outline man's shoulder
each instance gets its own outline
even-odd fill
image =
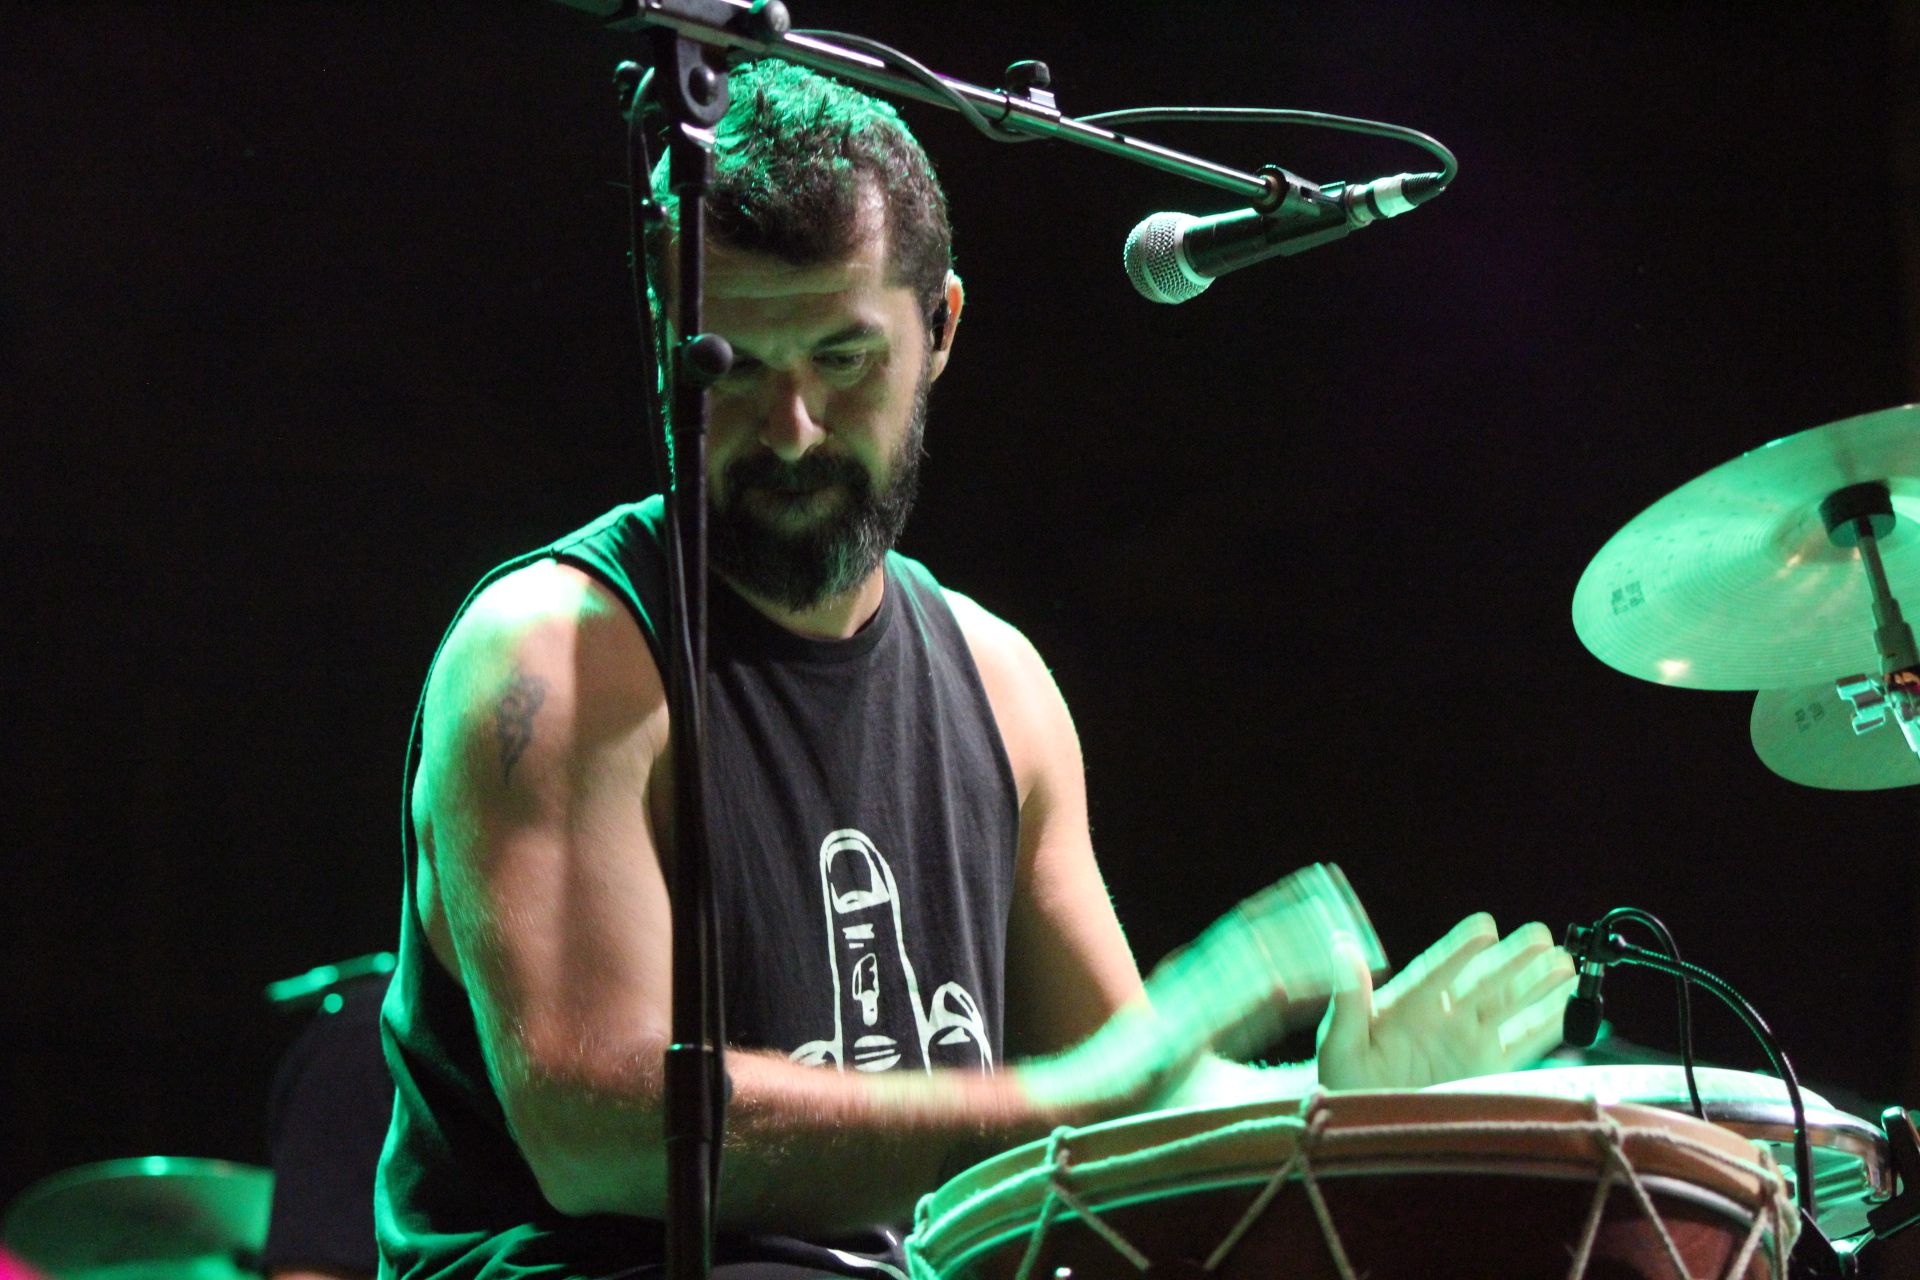
[[[564,556],[595,549],[614,555],[631,547],[664,548],[667,516],[664,496],[657,494],[644,499],[616,506],[577,529],[555,540],[543,550],[545,554]]]
[[[479,647],[516,649],[545,640],[565,640],[623,611],[621,605],[607,585],[582,568],[545,555],[500,574],[478,590],[455,623],[447,649]]]
[[[985,607],[969,595],[942,585],[938,590],[952,613],[977,667],[992,693],[998,688],[1011,692],[1030,693],[1038,681],[1051,689],[1053,680],[1033,643],[1014,625]]]
[[[661,496],[619,505],[557,539],[509,560],[488,572],[461,606],[442,646],[441,660],[457,645],[509,645],[545,632],[567,633],[607,616],[620,597],[608,581],[607,564],[618,564],[627,549],[637,545],[658,546],[664,539],[665,508]]]
[[[615,697],[623,704],[634,698],[651,707],[660,682],[654,662],[626,607],[605,582],[578,566],[542,557],[503,573],[483,586],[466,605],[436,660],[429,684],[429,709],[460,714],[491,699],[497,690],[522,681],[557,696],[571,691],[581,697]]]
[[[1008,649],[1033,648],[1024,635],[1011,623],[988,609],[966,593],[943,585],[938,589],[971,645],[984,644],[997,650]]]
[[[1078,769],[1078,752],[1064,699],[1051,673],[1034,645],[1019,629],[962,592],[940,588],[966,642],[990,704],[1023,805],[1036,784],[1063,768]]]

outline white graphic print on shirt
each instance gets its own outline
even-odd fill
[[[934,991],[930,1003],[923,1001],[903,929],[899,891],[889,864],[866,834],[850,828],[831,832],[820,846],[819,857],[833,995],[834,1027],[831,1038],[811,1041],[789,1055],[797,1062],[879,1072],[903,1065],[930,1071],[940,1066],[993,1070],[993,1056],[978,1001],[957,982],[947,982]],[[890,1030],[899,1031],[902,1009],[912,1013],[913,1039],[904,1045]]]

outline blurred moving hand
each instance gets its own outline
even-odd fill
[[[1318,1033],[1319,1083],[1333,1089],[1408,1089],[1516,1069],[1539,1059],[1561,1042],[1564,1008],[1576,978],[1572,960],[1543,924],[1529,922],[1500,939],[1492,917],[1481,912],[1463,920],[1376,992],[1363,953],[1347,938],[1335,941],[1353,980],[1338,987]]]

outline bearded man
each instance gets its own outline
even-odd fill
[[[711,399],[710,807],[732,1089],[717,1258],[752,1274],[886,1274],[915,1199],[968,1161],[1050,1131],[1204,1093],[1219,1065],[1164,1076],[1064,1070],[1101,1052],[1089,1039],[1146,996],[1092,855],[1080,750],[1063,699],[1023,635],[892,549],[912,505],[930,388],[948,369],[963,308],[943,196],[926,156],[891,109],[820,75],[769,62],[737,69],[718,140],[705,321],[737,354]],[[413,1277],[630,1274],[661,1261],[664,1181],[661,1060],[669,1029],[670,738],[660,625],[666,608],[662,503],[627,505],[490,575],[462,609],[435,659],[416,725],[410,773],[408,875],[398,967],[384,1017],[398,1100],[382,1166],[378,1219],[385,1273]],[[1363,963],[1324,1028],[1318,1075],[1325,1085],[1409,1085],[1508,1066],[1555,1044],[1570,964],[1538,925],[1498,938],[1489,919],[1469,918],[1375,1000]],[[1256,1088],[1303,1088],[1299,1071],[1258,1074]]]

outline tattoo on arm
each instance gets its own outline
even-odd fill
[[[548,685],[543,679],[515,671],[509,680],[494,716],[494,725],[499,741],[503,783],[510,781],[512,769],[532,740],[534,715],[546,699]]]

